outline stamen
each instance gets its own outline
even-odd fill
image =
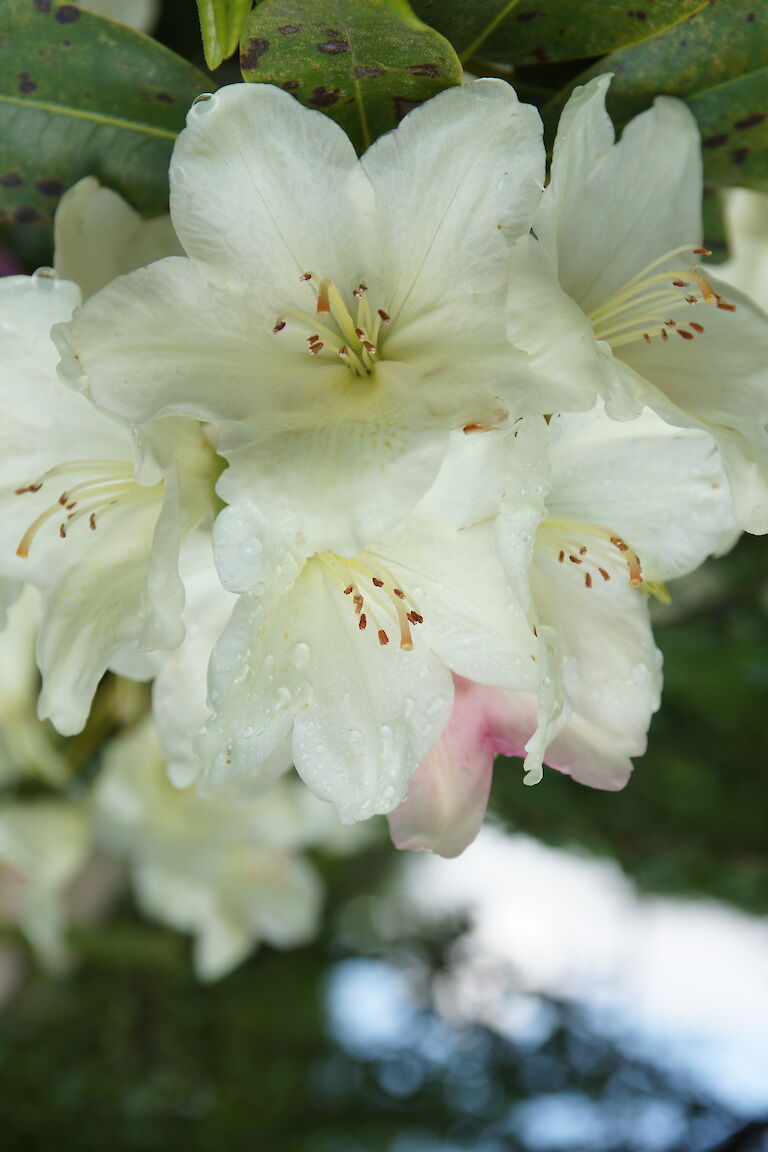
[[[585,588],[592,590],[597,573],[605,583],[612,579],[605,562],[613,550],[620,555],[627,570],[630,585],[641,588],[643,581],[640,560],[629,544],[620,536],[599,525],[553,518],[547,520],[540,525],[536,540],[536,547],[551,554],[562,564],[567,560],[583,572]]]
[[[309,354],[316,356],[324,351],[341,360],[353,374],[362,377],[372,374],[379,351],[378,338],[381,324],[390,322],[389,313],[378,308],[374,324],[369,303],[367,284],[361,283],[351,291],[357,303],[357,314],[354,319],[347,305],[332,280],[319,278],[316,273],[309,271],[299,277],[301,282],[313,282],[316,292],[315,313],[291,310],[278,317],[272,329],[273,335],[283,331],[288,320],[292,320],[309,329],[310,334],[306,339]],[[328,324],[318,324],[317,317],[328,317]]]

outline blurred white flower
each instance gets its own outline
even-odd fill
[[[736,518],[742,528],[759,533],[768,531],[768,318],[741,293],[721,286],[701,266],[701,149],[695,120],[683,102],[663,97],[627,125],[618,144],[604,103],[610,76],[601,76],[575,91],[562,114],[553,156],[551,177],[533,224],[534,233],[513,244],[508,322],[509,338],[532,355],[545,379],[591,378],[607,399],[609,415],[623,419],[648,406],[673,426],[705,429],[716,440],[729,481]]]
[[[67,890],[80,872],[90,852],[89,820],[85,804],[69,801],[50,800],[11,803],[0,806],[0,921],[18,925],[29,940],[42,963],[55,970],[63,969],[71,959],[65,942]]]
[[[763,309],[768,310],[768,194],[741,188],[733,188],[724,191],[724,210],[731,255],[727,262],[716,267],[718,278],[748,293]]]
[[[305,819],[307,797],[299,786],[282,781],[255,804],[236,806],[223,801],[201,799],[191,790],[176,790],[168,781],[162,755],[152,724],[148,720],[135,731],[112,742],[94,796],[94,838],[106,853],[128,863],[137,900],[145,915],[194,936],[194,960],[199,979],[217,980],[243,961],[261,939],[282,949],[297,946],[311,939],[317,929],[322,889],[314,869],[300,856],[300,849],[328,832],[328,823]]]

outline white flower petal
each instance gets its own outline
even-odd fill
[[[547,500],[550,514],[577,522],[603,525],[629,542],[641,560],[645,580],[666,581],[689,573],[720,547],[722,539],[734,529],[730,495],[713,439],[703,432],[672,427],[647,409],[635,420],[615,421],[606,416],[600,403],[590,413],[555,416],[550,423],[551,486]]]
[[[63,195],[57,208],[54,223],[55,269],[60,278],[76,282],[85,300],[121,275],[167,256],[182,255],[168,214],[145,221],[115,192],[100,185],[93,176],[82,179]]]
[[[684,242],[696,247],[701,235],[701,170],[700,139],[694,118],[682,101],[658,96],[652,108],[629,121],[618,143],[613,143],[613,131],[604,106],[610,76],[600,76],[575,91],[563,113],[553,154],[551,179],[534,223],[536,235],[555,256],[560,284],[587,314],[651,261]]]
[[[343,283],[355,276],[355,259],[339,241],[360,232],[373,196],[347,135],[324,114],[306,109],[285,91],[263,84],[233,84],[194,104],[175,148],[170,170],[172,215],[176,230],[187,253],[205,266],[207,274],[220,283],[249,286],[258,307],[259,298],[275,299],[275,287],[283,283],[287,301],[296,293],[298,276],[309,270]],[[298,188],[312,188],[311,197],[297,195]]]

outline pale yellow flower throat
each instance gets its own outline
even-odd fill
[[[316,356],[325,353],[339,358],[355,376],[370,376],[379,353],[379,344],[382,326],[389,324],[390,318],[387,312],[380,308],[373,314],[369,301],[367,285],[361,283],[352,291],[357,303],[355,319],[332,280],[319,278],[315,273],[307,272],[300,277],[300,281],[307,282],[314,288],[316,295],[315,312],[288,311],[279,317],[272,330],[275,335],[285,328],[288,320],[292,320],[311,331],[306,340],[309,355]]]
[[[687,268],[658,268],[686,252],[691,258],[712,254],[706,249],[685,245],[671,250],[649,264],[626,282],[607,300],[588,315],[596,338],[605,341],[614,349],[640,340],[650,343],[655,337],[666,343],[674,335],[688,341],[705,332],[705,326],[697,320],[687,320],[682,324],[674,316],[681,310],[703,304],[734,313],[736,306],[725,301],[713,289],[704,276],[701,266],[693,258]]]

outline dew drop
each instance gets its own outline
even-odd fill
[[[290,690],[286,686],[282,685],[277,689],[276,704],[276,710],[281,711],[288,707],[291,703],[292,697]]]
[[[444,697],[440,695],[436,695],[429,703],[426,710],[427,716],[434,716],[441,710],[445,702]]]
[[[310,647],[305,643],[299,641],[294,648],[292,656],[292,660],[295,667],[300,670],[306,667],[309,662],[311,653]]]
[[[251,536],[241,542],[239,549],[243,558],[247,560],[254,560],[261,556],[263,549],[261,542],[255,537]]]

